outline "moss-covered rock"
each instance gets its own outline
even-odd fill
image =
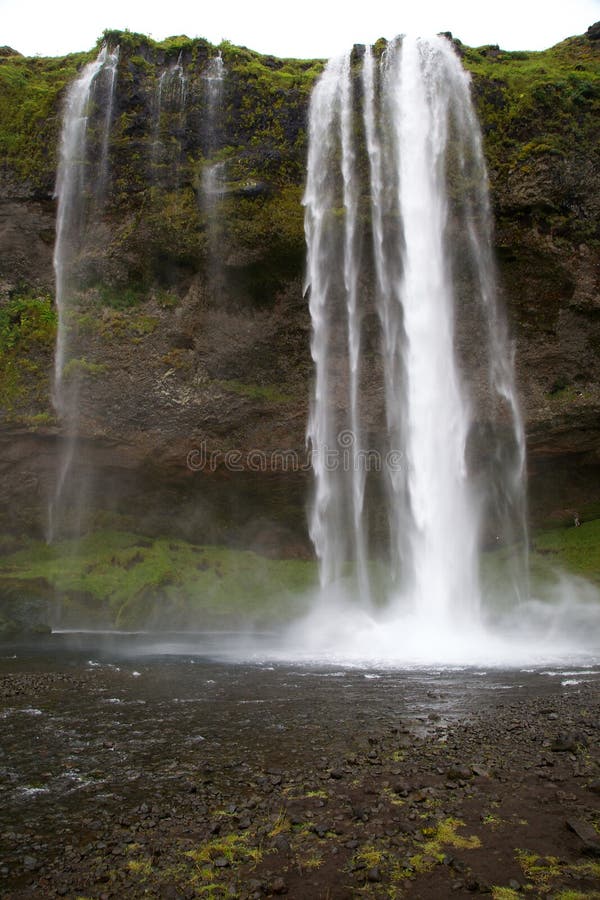
[[[121,46],[109,150],[109,191],[89,228],[77,265],[79,290],[72,298],[68,327],[73,366],[82,374],[79,430],[107,466],[108,448],[118,446],[110,465],[128,470],[147,463],[185,482],[187,453],[204,441],[209,451],[302,451],[312,366],[309,349],[310,322],[302,287],[304,247],[302,196],[307,146],[306,126],[310,92],[324,62],[277,59],[223,42],[218,49],[205,40],[178,36],[159,42],[131,32],[106,31],[94,50],[57,59],[27,59],[11,53],[0,53],[0,234],[0,384],[4,425],[30,428],[49,439],[56,431],[49,394],[54,323],[47,317],[44,334],[32,337],[28,317],[14,317],[15,303],[36,302],[39,316],[52,284],[53,192],[62,104],[68,84],[104,43]],[[473,92],[482,123],[496,219],[499,269],[513,330],[532,459],[576,457],[592,469],[599,441],[600,279],[598,275],[600,44],[585,34],[542,52],[522,53],[455,45],[473,79]],[[219,51],[226,70],[219,110],[209,130],[208,66]],[[37,483],[42,477],[26,452],[3,485],[6,496],[21,483]],[[157,102],[160,77],[179,65],[185,81],[185,106],[172,94]],[[49,488],[33,492],[26,518],[39,518]],[[207,173],[219,166],[219,191],[209,204],[205,192]],[[90,110],[90,141],[98,140],[98,111]],[[539,504],[541,518],[560,505],[549,497]],[[556,384],[566,391],[557,402]]]
[[[49,633],[53,613],[54,593],[52,587],[46,579],[39,577],[22,579],[9,576],[0,581],[0,639],[9,639],[20,636]]]

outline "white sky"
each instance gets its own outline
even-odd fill
[[[105,28],[130,30],[149,34],[158,41],[169,35],[184,34],[203,37],[214,43],[226,39],[258,51],[280,56],[311,57],[328,57],[356,43],[371,43],[381,36],[390,38],[402,32],[427,34],[450,30],[465,43],[473,46],[496,42],[506,49],[544,49],[569,36],[584,32],[589,25],[600,19],[600,0],[360,0],[238,0],[176,0],[172,4],[153,0],[102,0],[98,2],[66,0],[0,0],[0,45],[6,44],[27,55],[58,55],[91,48]]]

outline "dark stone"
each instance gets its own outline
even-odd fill
[[[447,772],[447,779],[453,781],[468,780],[473,776],[473,772],[470,768],[462,766],[450,768]]]
[[[591,40],[600,40],[600,21],[595,23],[588,28],[586,32],[586,36]]]
[[[272,842],[272,846],[280,852],[287,853],[290,851],[290,844],[288,839],[283,834],[279,834],[274,838]]]
[[[172,347],[178,349],[194,349],[195,344],[193,335],[182,332],[173,332],[170,337],[170,342]]]
[[[576,835],[584,843],[583,854],[587,856],[600,857],[600,839],[593,826],[582,820],[578,819],[568,819],[565,826]]]
[[[580,747],[586,747],[588,742],[585,736],[579,732],[570,732],[568,733],[562,733],[556,736],[551,745],[550,749],[554,752],[567,752],[576,753]]]
[[[392,789],[395,794],[402,797],[408,797],[410,790],[410,786],[400,782],[393,785]]]
[[[277,877],[271,882],[270,887],[271,891],[275,894],[280,895],[286,894],[288,891],[287,885],[282,877]]]

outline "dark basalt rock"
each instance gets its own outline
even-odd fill
[[[588,743],[586,736],[579,732],[558,734],[553,741],[550,748],[554,752],[565,752],[576,753],[582,747],[586,747]]]
[[[591,40],[595,41],[596,40],[600,40],[600,21],[595,23],[588,28],[586,32],[586,36]]]

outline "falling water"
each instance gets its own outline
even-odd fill
[[[152,145],[152,162],[154,169],[168,162],[168,156],[162,131],[163,125],[163,114],[165,110],[173,116],[176,131],[182,133],[185,127],[186,113],[186,103],[188,91],[188,82],[182,62],[182,53],[180,53],[176,62],[171,65],[160,74],[157,84],[154,114],[154,131]],[[182,147],[180,141],[176,141],[175,162],[178,169],[181,162]]]
[[[53,540],[60,525],[65,490],[76,449],[79,412],[79,380],[75,366],[67,372],[70,354],[69,339],[70,316],[78,286],[77,263],[85,243],[87,228],[103,202],[107,186],[109,137],[112,118],[119,49],[110,52],[105,45],[95,60],[87,64],[67,92],[64,109],[55,195],[58,201],[54,258],[56,301],[58,320],[53,392],[53,402],[64,429],[65,441],[60,457],[54,494],[49,505],[48,540]],[[100,105],[96,153],[99,161],[93,173],[89,171],[89,127],[94,111],[94,100]]]
[[[209,60],[204,76],[204,80],[206,88],[205,153],[206,158],[210,160],[219,148],[219,143],[217,138],[218,128],[218,121],[223,105],[223,94],[225,75],[225,67],[220,50],[217,55]],[[208,217],[210,230],[214,232],[214,223],[216,211],[216,205],[222,193],[225,171],[225,164],[222,160],[208,164],[204,167],[202,179],[202,190],[203,204]]]
[[[442,37],[427,40],[404,38],[391,43],[379,61],[370,48],[364,51],[360,81],[354,74],[362,54],[349,54],[329,62],[314,91],[310,111],[308,172],[304,203],[315,384],[307,435],[312,454],[316,487],[309,526],[320,565],[322,593],[327,595],[346,578],[346,590],[367,609],[377,589],[373,559],[384,559],[388,576],[384,592],[387,608],[402,608],[443,630],[451,622],[477,620],[481,602],[480,554],[485,525],[491,520],[498,542],[511,544],[511,556],[522,561],[525,541],[524,441],[506,327],[496,300],[486,173],[479,128],[470,97],[470,82],[450,42]],[[488,429],[483,462],[471,460],[474,434],[483,421]],[[522,565],[515,565],[514,592],[523,591]],[[386,520],[385,534],[368,532],[375,520]],[[370,223],[371,251],[362,236],[364,220]],[[350,583],[346,577],[351,567],[356,575]]]

